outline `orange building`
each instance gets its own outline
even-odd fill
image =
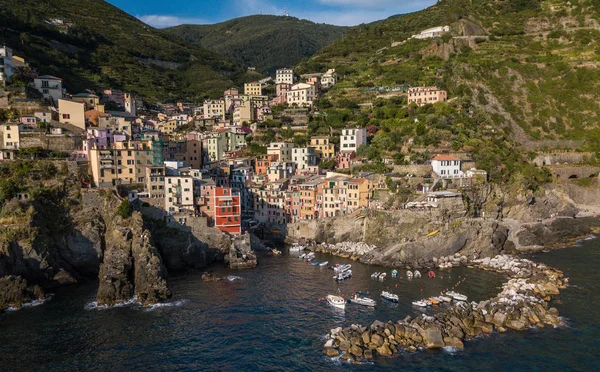
[[[255,174],[267,174],[270,167],[273,162],[277,162],[279,158],[279,156],[275,154],[267,154],[269,155],[264,155],[258,158],[257,159],[255,163]]]
[[[234,190],[228,187],[214,187],[212,196],[215,226],[222,231],[235,235],[241,234],[241,204],[239,191]]]

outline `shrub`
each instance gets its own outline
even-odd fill
[[[132,215],[132,208],[131,204],[128,199],[124,199],[119,206],[116,213],[119,216],[125,219],[128,218]]]

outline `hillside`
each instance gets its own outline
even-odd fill
[[[110,87],[140,94],[146,99],[172,100],[183,97],[187,99],[201,99],[206,96],[215,96],[232,85],[231,74],[235,72],[235,64],[203,48],[187,44],[179,38],[165,34],[141,22],[132,16],[101,0],[0,0],[0,43],[12,47],[15,54],[22,57],[41,74],[49,74],[63,77],[66,88],[75,93],[87,88],[98,89]]]
[[[363,92],[368,88],[380,86],[421,85],[437,85],[448,90],[449,97],[461,102],[470,104],[485,113],[487,125],[504,130],[514,140],[531,148],[543,145],[566,144],[556,140],[586,140],[590,130],[597,130],[600,113],[600,51],[599,0],[578,0],[567,3],[555,0],[444,0],[425,10],[358,27],[348,31],[344,39],[324,49],[298,67],[298,72],[319,71],[335,66],[343,81],[327,97],[334,101],[343,97],[360,103],[372,101],[377,94]],[[420,40],[408,38],[424,29],[448,24],[452,30],[440,38]],[[392,47],[392,42],[405,42]]]
[[[183,25],[165,29],[167,33],[179,36],[185,40],[213,51],[236,61],[243,66],[255,66],[259,71],[269,73],[280,67],[290,67],[295,65],[303,59],[311,56],[319,50],[337,40],[341,39],[347,28],[323,24],[316,24],[312,22],[291,17],[263,15],[256,15],[235,19],[212,25]]]

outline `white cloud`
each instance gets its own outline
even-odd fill
[[[202,24],[213,23],[207,21],[200,18],[171,16],[169,15],[142,15],[144,16],[137,15],[136,18],[149,25],[157,28],[161,28],[179,25],[184,24]]]

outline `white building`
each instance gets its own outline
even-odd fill
[[[290,90],[287,93],[287,102],[289,106],[295,104],[299,106],[311,106],[313,102],[316,97],[316,89],[315,85],[308,84],[304,83],[300,83],[292,86]]]
[[[0,49],[0,82],[4,82],[4,81],[9,79],[13,74],[12,50],[6,46],[2,46]]]
[[[334,86],[337,82],[337,75],[335,71],[335,69],[329,69],[321,78],[321,85],[323,89],[328,89]]]
[[[314,147],[304,147],[300,148],[293,148],[292,155],[292,160],[296,165],[298,170],[303,170],[316,165],[316,151]]]
[[[293,143],[285,142],[272,142],[267,149],[267,155],[278,155],[278,161],[283,162],[289,162],[293,161],[292,158],[292,152],[294,145]]]
[[[352,128],[350,129],[343,129],[340,138],[340,151],[344,152],[348,152],[355,151],[362,145],[367,143],[367,132],[366,128]]]
[[[459,158],[449,155],[438,155],[431,160],[431,163],[434,173],[441,178],[457,178],[463,176],[461,169],[461,161]]]
[[[413,35],[412,38],[419,39],[424,39],[437,37],[441,37],[445,32],[449,32],[451,27],[447,26],[439,26],[437,27],[430,28],[422,31],[418,34],[417,35]]]
[[[294,82],[294,73],[292,69],[282,68],[284,69],[280,69],[276,70],[276,77],[275,82],[276,84],[283,83],[293,84]]]
[[[62,79],[49,75],[44,75],[34,79],[34,85],[36,89],[41,93],[45,99],[52,99],[53,104],[57,104],[58,100],[63,98],[63,94]]]
[[[137,106],[135,98],[129,93],[124,93],[124,101],[125,111],[133,116],[137,116]]]
[[[214,118],[224,120],[225,118],[225,100],[212,100],[210,101],[205,101],[203,107],[204,114],[204,118],[207,119]]]
[[[194,186],[193,177],[189,176],[167,176],[165,179],[165,210],[170,214],[182,212],[186,210],[193,212],[194,210]]]

